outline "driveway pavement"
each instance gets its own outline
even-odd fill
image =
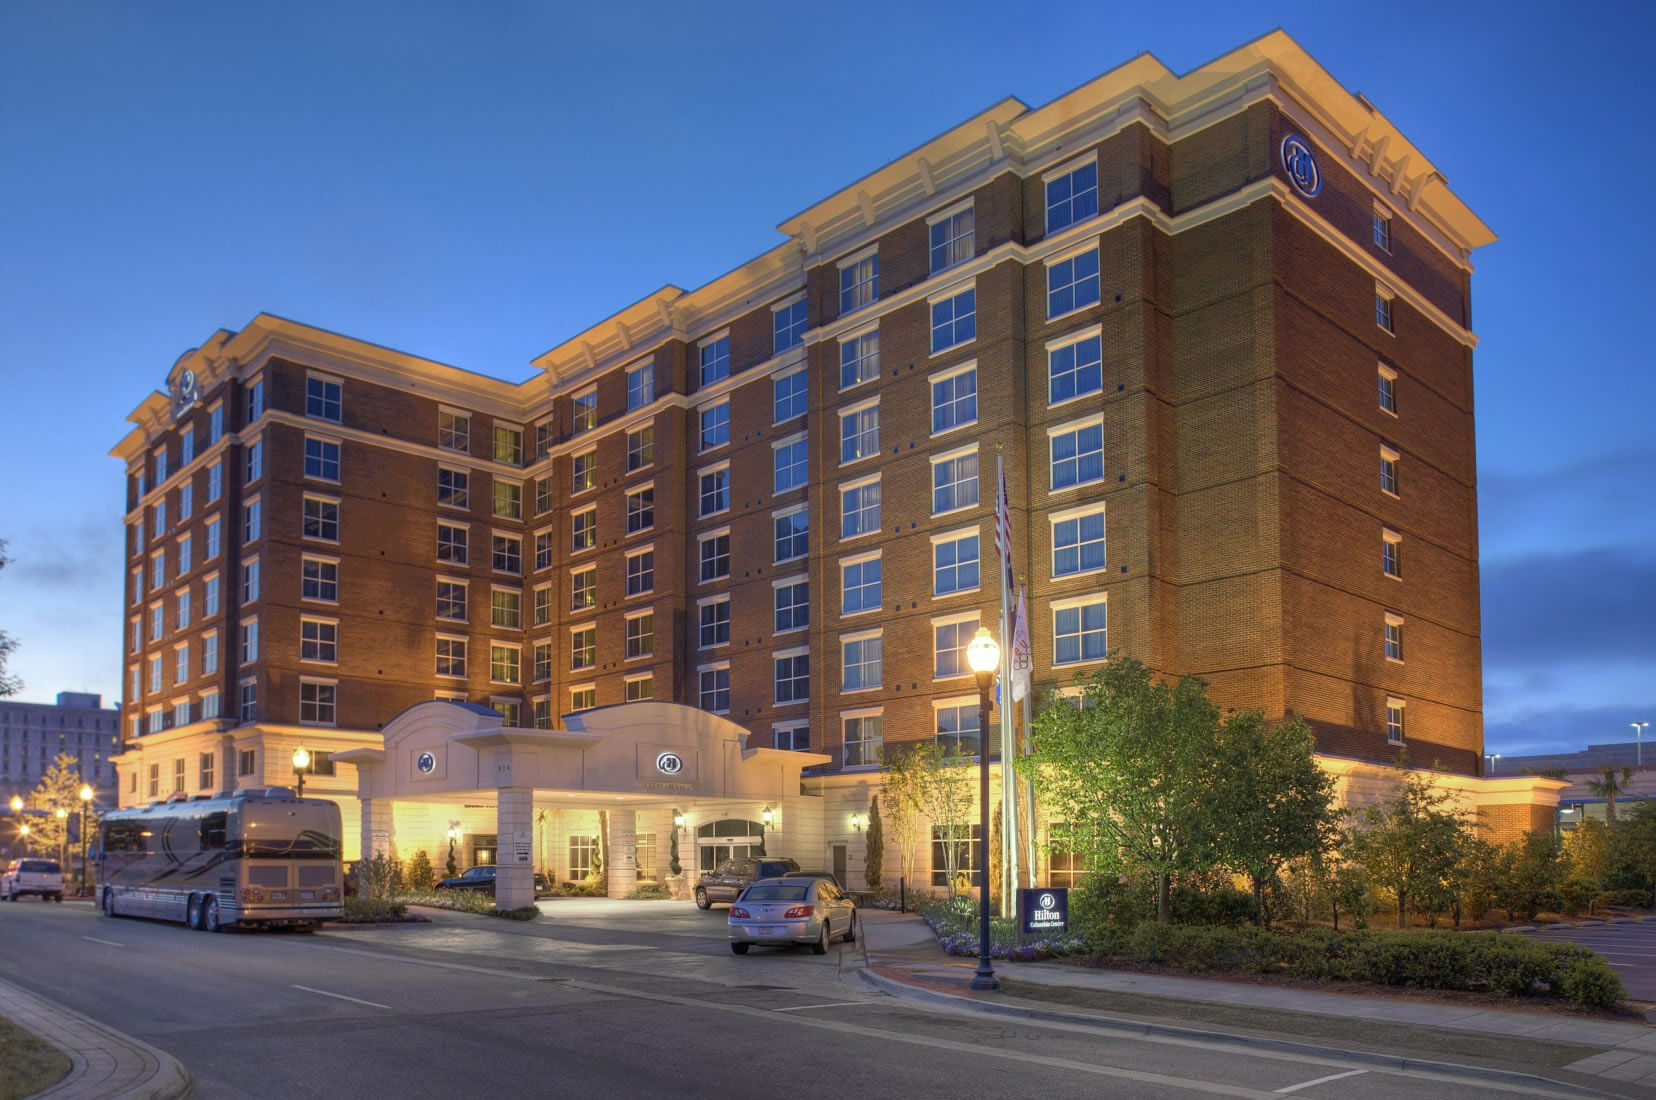
[[[1607,923],[1602,925],[1574,927],[1564,926],[1542,929],[1526,934],[1535,939],[1576,943],[1590,947],[1601,955],[1621,976],[1631,999],[1647,1002],[1656,1002],[1656,922],[1641,923]]]

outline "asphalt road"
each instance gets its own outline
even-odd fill
[[[1501,1086],[1452,1081],[1327,1058],[1248,1050],[1229,1043],[1115,1038],[1057,1026],[926,1010],[868,991],[850,974],[862,961],[856,948],[731,956],[723,938],[725,914],[551,906],[551,919],[526,925],[450,914],[421,927],[307,935],[257,932],[207,935],[172,924],[102,918],[87,904],[0,905],[0,971],[10,980],[168,1051],[191,1069],[201,1098],[369,1095],[444,1097],[579,1089],[596,1096],[1006,1097],[1011,1095],[1165,1097],[1207,1095],[1377,1100],[1452,1095],[1470,1100],[1516,1095]]]
[[[1621,977],[1631,999],[1656,1003],[1656,923],[1631,923],[1584,927],[1566,926],[1542,929],[1528,934],[1537,940],[1565,941],[1588,946],[1600,954]]]

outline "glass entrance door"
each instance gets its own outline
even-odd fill
[[[724,860],[748,858],[758,855],[762,842],[762,826],[755,822],[738,819],[722,819],[699,826],[697,830],[698,866],[703,873],[714,871]]]

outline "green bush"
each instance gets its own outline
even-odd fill
[[[606,894],[601,884],[590,879],[579,883],[571,881],[563,881],[556,892],[556,896],[591,897],[604,897]]]
[[[1090,938],[1105,934],[1108,927],[1127,930],[1157,917],[1154,880],[1129,879],[1123,883],[1112,875],[1089,875],[1071,895],[1070,904],[1071,927]],[[1169,916],[1174,924],[1233,927],[1257,922],[1259,911],[1257,903],[1250,893],[1227,886],[1191,883],[1173,886],[1169,894]]]
[[[533,920],[541,914],[537,906],[531,905],[509,910],[496,909],[494,898],[479,892],[446,890],[426,893],[401,895],[399,900],[405,903],[446,909],[483,915],[496,916],[514,920]]]
[[[670,889],[664,883],[656,882],[645,882],[639,884],[626,895],[626,900],[670,900],[672,896]]]
[[[431,890],[436,882],[435,873],[427,852],[422,849],[415,852],[408,865],[406,877],[406,888],[414,892],[422,892]]]
[[[406,921],[411,919],[407,913],[406,904],[386,899],[353,897],[344,899],[343,906],[344,914],[340,921],[344,923],[373,923]]]

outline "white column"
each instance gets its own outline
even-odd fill
[[[534,893],[532,856],[533,818],[532,789],[525,787],[500,787],[497,793],[497,819],[498,847],[496,855],[496,908],[513,909],[534,904]]]
[[[608,810],[607,866],[606,871],[609,898],[623,898],[635,888],[637,883],[636,852],[636,810]]]
[[[395,831],[392,801],[384,798],[365,799],[361,799],[360,837],[362,858],[368,858],[380,854],[389,857],[394,854]]]

